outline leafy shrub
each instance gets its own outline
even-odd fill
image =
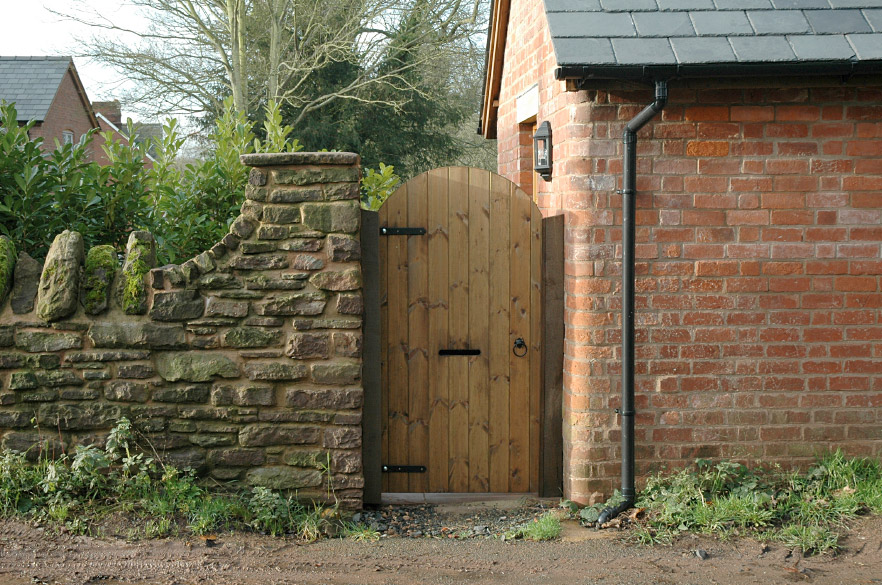
[[[34,122],[19,127],[14,104],[0,104],[0,233],[8,236],[19,248],[38,258],[44,257],[55,235],[65,229],[81,232],[87,248],[106,243],[121,252],[131,230],[142,229],[151,231],[159,243],[160,263],[181,262],[208,248],[222,238],[237,215],[249,171],[239,160],[239,155],[254,152],[293,152],[302,148],[298,141],[289,137],[292,127],[283,125],[277,104],[271,102],[266,106],[265,141],[255,138],[251,121],[233,109],[232,100],[227,100],[210,138],[211,150],[203,160],[181,165],[178,158],[185,142],[176,119],[166,120],[161,137],[154,137],[153,141],[123,143],[115,140],[110,133],[100,134],[102,148],[110,162],[107,167],[88,161],[90,149],[95,148],[95,131],[88,132],[75,144],[57,145],[54,151],[45,154],[41,148],[44,139],[27,137]],[[148,150],[154,153],[152,168],[144,168]],[[125,133],[134,139],[137,129],[129,122]]]
[[[371,169],[367,169],[362,180],[361,189],[361,207],[367,210],[377,211],[391,194],[396,190],[400,183],[400,178],[395,174],[393,166],[380,163],[378,170]]]

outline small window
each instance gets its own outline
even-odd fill
[[[62,139],[63,144],[73,144],[74,140],[74,135],[72,131],[70,131],[66,130],[62,132]]]

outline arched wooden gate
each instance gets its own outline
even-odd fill
[[[545,389],[550,379],[558,378],[562,353],[562,341],[562,217],[545,222],[529,196],[503,177],[478,168],[448,167],[429,171],[406,182],[384,203],[377,217],[366,216],[363,228],[367,315],[371,313],[371,286],[376,280],[380,335],[373,334],[374,343],[379,342],[379,404],[365,404],[365,450],[366,501],[370,501],[371,482],[381,481],[383,492],[550,492],[556,496],[560,490],[542,488],[544,484],[560,486],[560,397],[559,390]],[[369,384],[371,366],[366,362],[366,401],[376,397]],[[365,350],[372,344],[371,319],[366,319]],[[548,337],[548,331],[558,331],[561,341]],[[550,315],[547,308],[559,306],[559,315]],[[373,473],[379,451],[379,478]],[[548,239],[560,242],[549,249]]]

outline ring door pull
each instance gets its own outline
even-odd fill
[[[528,348],[523,338],[520,337],[515,340],[512,350],[515,356],[519,357],[523,357],[527,354]]]

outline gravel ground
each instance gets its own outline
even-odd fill
[[[748,539],[720,541],[711,537],[685,536],[669,547],[641,547],[627,543],[618,530],[594,531],[566,520],[560,539],[549,542],[504,541],[491,538],[474,526],[487,526],[488,533],[500,532],[512,520],[542,513],[545,508],[524,502],[513,505],[412,506],[381,509],[367,514],[406,534],[409,529],[411,537],[390,536],[369,542],[333,539],[307,544],[294,540],[247,533],[220,534],[211,542],[185,537],[131,542],[118,538],[97,538],[59,534],[16,521],[0,520],[0,585],[438,585],[459,584],[504,585],[676,585],[751,584],[882,585],[882,517],[860,519],[847,534],[841,554],[803,558],[798,552],[779,545],[764,545]],[[453,531],[454,537],[412,537],[417,530],[445,535]]]
[[[549,501],[522,499],[514,501],[503,501],[496,504],[480,504],[392,506],[385,506],[377,510],[360,512],[353,519],[380,533],[382,537],[435,538],[465,539],[476,538],[502,538],[516,527],[530,522],[551,510],[557,509],[556,505]]]

